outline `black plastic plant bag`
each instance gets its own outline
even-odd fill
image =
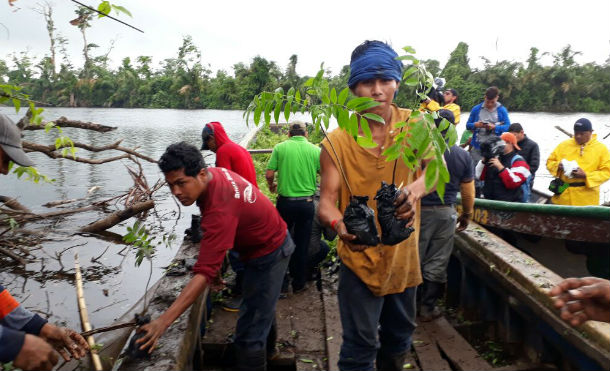
[[[381,228],[382,234],[381,240],[384,245],[394,245],[406,240],[415,229],[412,227],[405,228],[408,221],[397,219],[394,214],[396,210],[394,202],[400,193],[400,190],[393,184],[390,185],[382,181],[381,187],[377,192],[375,198],[377,201],[377,217]]]
[[[367,204],[369,197],[367,196],[353,196],[350,201],[350,204],[346,207],[343,218],[344,223],[348,232],[349,233],[357,236],[356,240],[352,241],[353,244],[375,246],[380,243],[377,229],[375,223],[375,213]]]

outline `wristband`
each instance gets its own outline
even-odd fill
[[[343,219],[334,219],[336,220],[332,220],[330,224],[331,228],[335,231],[336,231],[336,227],[337,223],[341,221]]]

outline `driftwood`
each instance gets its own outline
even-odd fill
[[[143,202],[139,202],[123,210],[118,211],[113,213],[105,218],[92,223],[80,229],[81,232],[87,232],[92,233],[102,231],[107,229],[135,215],[148,210],[154,207],[154,200],[148,200]]]
[[[555,128],[571,138],[572,136],[573,138],[573,134],[557,125],[556,124]]]
[[[77,294],[78,305],[80,314],[83,331],[87,332],[93,330],[89,321],[83,289],[82,278],[80,267],[78,260],[78,254],[75,254],[74,258],[75,270],[75,275]],[[100,371],[103,370],[101,360],[95,349],[95,341],[92,335],[86,337],[87,342],[91,348],[91,354],[92,362],[96,371]]]
[[[64,156],[58,151],[65,148],[71,148],[70,144],[65,144],[57,148],[54,144],[48,145],[43,145],[26,141],[22,141],[22,145],[26,152],[40,152],[53,159],[59,159],[63,158],[78,162],[93,164],[101,164],[127,158],[131,155],[153,163],[157,162],[156,160],[141,154],[132,149],[120,146],[122,140],[116,141],[118,142],[103,146],[94,146],[78,142],[73,142],[74,147],[85,149],[92,152],[100,152],[110,150],[115,150],[124,152],[127,154],[101,159],[91,159],[68,155]]]
[[[58,119],[53,121],[56,125],[64,128],[69,127],[102,132],[102,133],[112,131],[117,129],[117,127],[113,127],[90,122],[86,122],[75,120],[70,120],[63,116]],[[26,116],[27,120],[24,118],[18,122],[18,126],[23,130],[41,130],[45,129],[46,121],[39,125],[33,125],[28,123],[30,117]]]
[[[0,195],[0,203],[2,203],[7,207],[14,210],[26,212],[26,213],[30,213],[32,211],[26,207],[18,202],[16,199],[5,196]]]
[[[22,258],[16,254],[7,249],[0,247],[0,253],[9,257],[19,264],[23,266],[27,265],[26,264],[26,261]]]
[[[65,205],[67,204],[85,200],[91,196],[99,187],[97,186],[92,186],[88,191],[86,196],[81,198],[59,200],[55,201],[48,202],[42,205],[42,206],[49,207],[55,207]]]

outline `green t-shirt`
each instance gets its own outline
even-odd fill
[[[316,176],[320,169],[320,148],[310,142],[303,136],[294,136],[275,146],[266,169],[278,172],[278,194],[285,197],[301,197],[314,195],[316,188]]]

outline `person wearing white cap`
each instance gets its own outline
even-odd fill
[[[21,166],[33,166],[34,163],[23,150],[21,142],[21,134],[19,129],[10,118],[3,114],[0,114],[0,174],[8,175],[9,167],[9,160]]]

